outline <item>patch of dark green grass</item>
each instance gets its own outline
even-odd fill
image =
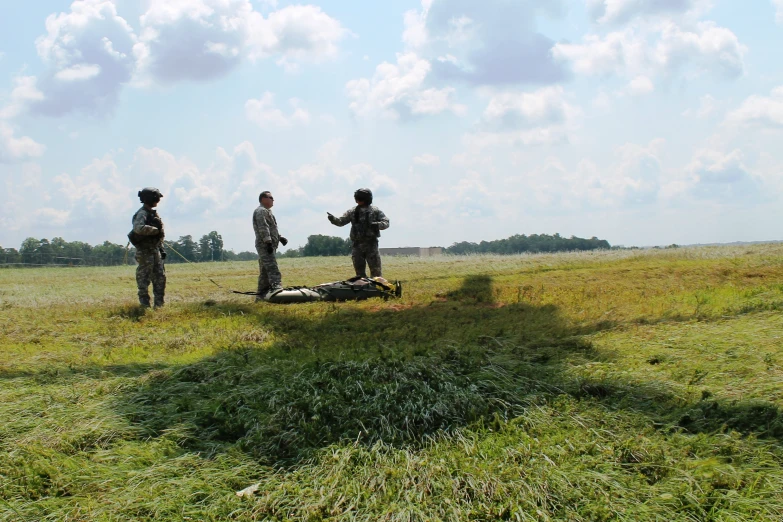
[[[262,461],[276,464],[304,459],[315,449],[345,441],[356,441],[369,445],[382,441],[394,445],[416,444],[437,433],[454,431],[483,419],[499,416],[505,419],[520,413],[532,397],[546,389],[545,384],[519,372],[511,372],[490,363],[482,351],[444,349],[438,357],[355,361],[318,361],[302,364],[255,355],[243,350],[226,352],[210,360],[169,372],[158,372],[133,393],[125,406],[131,418],[155,436],[174,426],[184,426],[192,435],[191,445],[202,448],[223,443],[235,443]]]
[[[777,439],[783,441],[783,412],[776,404],[758,400],[730,403],[724,401],[708,400],[703,400],[685,411],[678,420],[677,425],[690,432],[718,432],[735,431],[746,434],[751,433],[758,437]]]

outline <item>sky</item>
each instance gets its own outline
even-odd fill
[[[0,211],[0,247],[18,249],[25,237],[125,244],[141,187],[154,186],[165,195],[158,208],[171,239],[217,231],[234,252],[254,250],[252,215],[262,190],[272,190],[280,231],[295,249],[314,234],[347,237],[348,228],[338,229],[327,221],[326,213],[340,214],[352,206],[355,189],[368,186],[392,225],[381,237],[381,247],[446,246],[462,241],[496,240],[520,233],[604,238],[613,245],[637,246],[783,240],[783,67],[783,0],[395,0],[388,2],[326,0],[304,3],[268,0],[38,0],[31,2],[0,2],[0,185],[5,196]]]

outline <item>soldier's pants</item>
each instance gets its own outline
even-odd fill
[[[136,252],[136,260],[138,264],[136,271],[136,279],[140,304],[149,306],[150,302],[150,297],[148,288],[151,282],[153,287],[154,303],[157,307],[164,304],[166,280],[165,267],[159,249],[140,248]]]
[[[257,247],[257,252],[259,256],[259,274],[257,290],[259,294],[264,293],[270,289],[282,286],[282,278],[278,266],[276,258],[274,253],[270,254],[267,251],[265,246]]]
[[[378,240],[370,241],[353,242],[352,253],[352,259],[355,272],[357,277],[367,277],[366,272],[366,265],[369,265],[371,277],[382,277],[382,266],[381,259],[378,247]]]

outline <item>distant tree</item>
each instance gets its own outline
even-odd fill
[[[223,244],[222,236],[215,231],[213,231],[201,237],[199,241],[199,251],[198,260],[202,262],[221,261],[222,257],[224,242]]]
[[[181,236],[177,241],[171,242],[171,247],[177,252],[172,256],[167,256],[167,262],[172,263],[182,263],[186,261],[196,262],[199,258],[199,246],[193,239],[191,235],[187,235],[185,236]]]
[[[52,246],[48,239],[41,239],[39,242],[39,246],[37,250],[38,255],[39,263],[44,264],[51,264],[54,260],[54,255]]]
[[[211,261],[212,259],[212,252],[211,252],[209,236],[204,234],[199,240],[198,261],[202,262]]]
[[[310,235],[302,251],[302,255],[306,257],[321,256],[332,256],[349,255],[351,252],[351,240],[338,237],[321,235]]]
[[[126,257],[126,248],[122,245],[112,243],[108,241],[104,241],[102,245],[97,246],[93,248],[93,255],[90,264],[104,266],[122,265]]]
[[[301,246],[297,248],[290,248],[283,253],[276,256],[282,258],[298,258],[303,256],[304,247]]]
[[[40,241],[31,237],[29,237],[23,241],[20,248],[20,252],[22,259],[22,263],[36,263],[38,260],[38,250],[40,246]]]
[[[235,260],[239,261],[243,261],[258,260],[258,255],[256,252],[246,251],[235,254]]]
[[[12,264],[21,262],[21,256],[17,250],[13,248],[4,248],[0,246],[0,264]]]
[[[215,231],[213,231],[208,234],[210,244],[210,248],[212,252],[212,258],[214,261],[218,261],[222,260],[222,256],[224,243],[223,244],[222,236]]]

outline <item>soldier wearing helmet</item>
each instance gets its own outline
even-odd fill
[[[389,220],[379,208],[372,205],[373,199],[371,190],[367,188],[360,188],[354,192],[354,198],[357,206],[348,210],[340,217],[336,217],[327,212],[329,221],[336,226],[343,226],[351,222],[350,238],[352,242],[352,259],[356,275],[360,277],[367,277],[366,266],[370,267],[371,277],[382,277],[382,266],[380,254],[378,248],[378,240],[381,231],[389,228]]]
[[[136,272],[136,278],[140,305],[144,307],[150,307],[149,286],[152,282],[155,307],[163,307],[166,282],[165,268],[163,261],[167,257],[162,245],[165,237],[163,223],[155,208],[163,196],[157,188],[147,187],[138,192],[138,196],[143,205],[132,217],[133,229],[128,235],[130,241],[136,249],[136,259],[138,264]]]

